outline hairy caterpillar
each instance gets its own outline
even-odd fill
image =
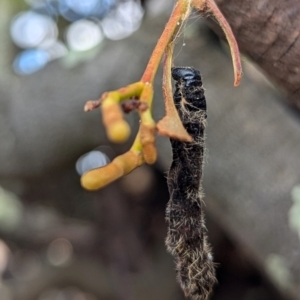
[[[178,140],[170,139],[173,153],[173,160],[168,175],[168,186],[170,197],[166,211],[166,220],[169,226],[166,241],[167,250],[174,256],[176,265],[177,278],[186,296],[194,300],[206,300],[211,292],[214,284],[217,282],[215,275],[215,270],[210,246],[207,241],[205,222],[202,207],[203,195],[201,186],[204,151],[204,131],[206,124],[206,102],[200,74],[200,72],[192,68],[186,67],[177,67],[172,69],[172,76],[175,81],[174,103],[184,127],[194,140],[191,142],[182,142]]]

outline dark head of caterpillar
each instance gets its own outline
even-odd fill
[[[202,85],[201,78],[201,76],[199,71],[190,67],[173,67],[171,71],[172,71],[172,76],[175,81],[183,80],[184,81],[187,83],[191,83],[193,80],[197,80],[201,82]]]
[[[174,99],[175,105],[184,99],[190,107],[191,111],[195,110],[206,110],[206,103],[204,95],[204,90],[202,84],[201,75],[199,71],[191,67],[173,67],[171,71],[172,72],[172,76],[175,81],[175,85],[176,91],[175,89]]]

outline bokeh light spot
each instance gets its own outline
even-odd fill
[[[119,4],[116,9],[110,13],[101,21],[101,25],[105,36],[112,40],[118,40],[123,39],[129,36],[140,27],[140,26],[144,12],[142,7],[139,2],[133,1],[126,1],[126,2]]]
[[[17,196],[10,192],[5,190],[0,187],[0,230],[3,231],[7,232],[15,230],[21,222],[22,218],[23,207],[20,201]]]
[[[83,155],[77,160],[76,165],[76,169],[79,175],[82,175],[89,170],[105,166],[107,164],[111,161],[110,160],[106,154],[102,152],[95,150],[92,151],[87,153]]]
[[[49,47],[45,49],[49,55],[51,61],[52,60],[57,59],[63,57],[68,54],[68,50],[64,43],[57,41]]]
[[[28,75],[33,73],[41,69],[50,61],[50,57],[49,53],[45,50],[41,49],[32,49],[28,50],[25,50],[18,55],[15,59],[13,65],[14,69],[17,74],[24,75]]]
[[[92,14],[94,10],[96,10],[98,6],[99,6],[101,1],[97,0],[84,0],[86,1],[78,0],[65,0],[66,4],[75,12],[79,14],[84,16],[88,16]]]
[[[67,20],[73,22],[83,18],[92,17],[100,19],[116,4],[116,0],[84,0],[86,1],[78,0],[60,0],[59,3],[59,11],[62,16]]]
[[[47,256],[48,260],[52,265],[57,266],[62,266],[67,264],[71,261],[73,254],[73,248],[71,243],[66,239],[62,238],[58,238],[51,242],[47,250]]]
[[[69,26],[67,30],[66,37],[69,48],[74,51],[84,51],[89,50],[93,48],[99,44],[103,39],[103,35],[99,26],[93,22],[88,20],[80,20],[75,22]]]
[[[11,29],[11,35],[12,39],[16,45],[22,48],[30,48],[39,46],[43,45],[44,46],[50,45],[56,41],[58,35],[58,31],[57,26],[53,19],[45,15],[40,14],[30,11],[26,12],[23,12],[17,15],[12,22]]]

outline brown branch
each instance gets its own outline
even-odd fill
[[[242,52],[243,52],[255,61],[272,80],[285,89],[292,103],[300,110],[300,50],[300,34],[299,30],[300,26],[300,2],[293,0],[278,1],[270,0],[246,0],[242,1],[228,0],[216,0],[219,7],[230,24]],[[216,25],[212,27],[221,35],[223,35]]]

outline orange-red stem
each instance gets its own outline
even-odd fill
[[[182,24],[188,16],[190,8],[190,0],[179,0],[176,5],[163,32],[158,41],[154,49],[150,59],[143,75],[141,79],[142,82],[153,82],[156,73],[160,62],[164,53],[165,49],[172,39],[175,33],[181,28]]]
[[[234,35],[230,26],[226,19],[214,1],[215,0],[208,0],[206,1],[207,9],[210,10],[218,22],[226,36],[230,49],[233,63],[234,73],[234,86],[238,86],[240,83],[242,75],[242,68],[241,64],[239,48]],[[193,0],[193,4],[196,5],[199,1],[201,2],[202,0]]]

